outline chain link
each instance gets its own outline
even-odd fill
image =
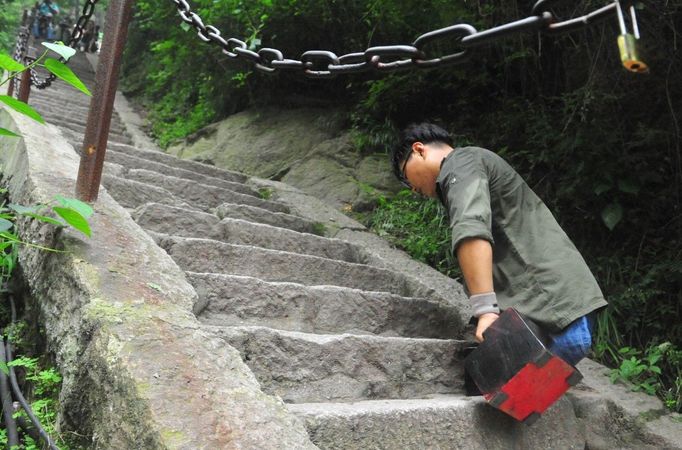
[[[95,6],[99,0],[87,0],[83,8],[82,13],[75,25],[70,38],[66,45],[73,48],[76,48],[84,33],[86,25],[91,18],[95,10]],[[54,74],[51,74],[45,78],[41,78],[36,70],[32,68],[31,71],[31,83],[38,89],[44,89],[51,86],[52,82],[57,78]],[[60,58],[60,62],[65,62],[64,58]]]
[[[201,18],[193,12],[187,0],[172,0],[176,5],[182,21],[194,27],[201,41],[219,44],[224,54],[233,59],[241,58],[253,63],[255,68],[261,72],[270,73],[280,70],[293,70],[298,71],[311,78],[329,78],[341,74],[359,73],[369,71],[388,72],[416,67],[421,68],[429,68],[447,65],[461,64],[467,60],[472,47],[480,46],[510,35],[526,31],[539,31],[553,33],[570,31],[587,26],[614,14],[616,10],[617,1],[582,16],[564,21],[560,21],[547,9],[555,0],[537,0],[532,9],[532,15],[526,18],[479,32],[470,24],[458,24],[424,33],[410,45],[393,45],[367,48],[364,52],[349,53],[339,56],[328,50],[310,50],[302,53],[299,60],[286,58],[281,51],[271,48],[249,49],[245,41],[234,38],[225,39],[221,36],[221,32],[213,26],[204,24]],[[429,54],[424,48],[436,41],[455,41],[461,48],[454,53],[438,56]]]

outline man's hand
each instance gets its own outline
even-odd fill
[[[498,319],[499,315],[495,313],[486,313],[481,315],[478,319],[477,327],[476,330],[475,337],[478,342],[483,342],[484,338],[483,337],[483,333],[492,323]]]

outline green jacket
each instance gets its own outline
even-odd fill
[[[558,224],[549,210],[512,167],[496,154],[478,147],[457,148],[443,160],[437,182],[439,198],[448,211],[452,233],[452,244],[454,252],[464,238],[478,237],[490,241],[493,246],[493,279],[499,305],[502,310],[512,307],[542,325],[550,332],[558,332],[576,319],[607,304],[597,283],[579,252]]]

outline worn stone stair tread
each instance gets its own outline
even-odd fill
[[[281,330],[259,326],[236,327],[203,325],[204,328],[239,350],[246,363],[252,370],[265,390],[272,394],[278,395],[286,402],[300,402],[378,398],[410,398],[439,393],[463,392],[463,365],[460,358],[461,349],[468,343],[457,340],[431,339],[344,334],[316,334]]]
[[[264,224],[229,218],[220,219],[213,214],[192,212],[160,204],[146,204],[140,207],[134,218],[139,225],[150,231],[186,237],[205,238],[233,244],[250,245],[265,248],[319,256],[327,258],[359,263],[364,263],[368,258],[363,249],[340,239],[328,238]]]
[[[110,148],[120,152],[158,162],[172,166],[194,171],[219,178],[240,183],[244,183],[248,178],[246,175],[236,172],[218,168],[214,166],[190,160],[182,159],[176,157],[159,151],[140,149],[130,145],[114,143]]]
[[[532,427],[519,422],[486,404],[482,397],[466,397],[460,394],[451,394],[415,399],[382,399],[351,402],[336,402],[287,404],[287,409],[304,421],[312,441],[321,449],[356,450],[374,449],[391,450],[401,449],[420,450],[479,450],[515,448],[524,449],[585,449],[585,440],[581,433],[575,433],[578,425],[569,401],[562,399],[545,412]]]
[[[158,183],[163,186],[174,186],[174,189],[186,191],[193,186],[197,186],[204,191],[217,189],[219,194],[225,191],[251,196],[259,200],[263,200],[255,190],[248,186],[242,183],[230,183],[223,186],[213,182],[212,177],[207,177],[203,180],[191,179],[159,171],[151,170],[144,168],[130,168],[128,174],[129,178],[137,181],[157,184]],[[219,201],[216,206],[220,204]]]
[[[428,299],[404,297],[388,293],[333,286],[310,286],[288,282],[270,282],[251,277],[210,273],[185,272],[189,281],[195,288],[199,297],[194,312],[203,323],[214,325],[259,325],[286,330],[310,333],[327,333],[368,334],[372,335],[454,339],[460,335],[457,325],[459,318],[457,309],[450,305]]]
[[[200,173],[191,170],[183,169],[121,152],[113,149],[107,149],[106,160],[112,162],[122,165],[129,169],[144,169],[185,179],[197,181],[201,183],[219,187],[255,196],[259,196],[257,192],[246,184],[229,181]]]
[[[189,210],[196,209],[194,206],[176,197],[170,192],[162,188],[139,182],[130,180],[111,174],[105,172],[102,176],[102,184],[113,198],[125,208],[134,209],[147,203],[161,203],[184,208]]]
[[[156,172],[140,169],[136,169],[138,175],[140,175],[137,180],[131,180],[151,186],[163,188],[181,200],[205,210],[211,210],[219,205],[227,199],[234,202],[256,206],[279,212],[288,212],[289,208],[284,204],[263,199],[249,195],[225,189],[202,184],[181,178],[161,174]],[[140,177],[144,180],[140,182]]]
[[[71,130],[68,128],[59,127],[59,128],[68,142],[72,144],[75,150],[79,152],[83,144],[84,134],[82,133]],[[125,145],[132,144],[132,140],[127,136],[114,135],[110,135],[108,138],[107,146],[116,145]]]
[[[221,219],[226,217],[271,225],[311,234],[319,234],[323,231],[321,224],[306,219],[289,213],[275,212],[255,206],[235,204],[225,202],[214,209],[214,213]]]
[[[366,265],[328,259],[317,256],[307,255],[243,245],[225,243],[209,239],[187,238],[149,232],[160,246],[166,250],[184,271],[222,273],[255,277],[268,281],[287,281],[310,285],[326,285],[351,287],[369,291],[385,291],[409,297],[435,297],[434,290],[391,270]]]

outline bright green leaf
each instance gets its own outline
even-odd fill
[[[76,50],[72,48],[62,44],[58,43],[53,43],[43,42],[42,45],[53,51],[58,54],[67,61],[76,53]]]
[[[601,213],[601,216],[604,223],[610,230],[613,230],[616,225],[620,222],[623,216],[623,210],[619,203],[612,203],[607,205]]]
[[[21,136],[11,131],[4,128],[0,127],[0,136],[1,136],[20,137]]]
[[[45,122],[41,115],[37,112],[31,107],[25,103],[14,98],[6,95],[0,95],[0,101],[4,103],[13,109],[35,120],[40,123],[44,124]]]
[[[93,208],[89,205],[79,200],[72,198],[66,198],[58,194],[55,198],[64,207],[73,209],[79,212],[83,217],[87,218],[91,216],[94,212]]]
[[[5,375],[9,375],[9,368],[5,362],[1,361],[0,362],[0,369]]]
[[[9,221],[10,220],[0,218],[0,231],[6,231],[10,229],[14,226],[13,222]]]
[[[69,208],[59,207],[53,207],[54,212],[64,219],[71,226],[84,234],[89,237],[91,236],[91,232],[89,224],[85,218],[77,211],[73,209]]]
[[[12,72],[17,72],[22,71],[26,68],[23,65],[16,61],[8,55],[4,54],[0,54],[0,68]]]
[[[71,85],[75,88],[83,92],[87,95],[92,95],[88,89],[73,72],[71,69],[64,64],[52,58],[46,59],[44,64],[46,69],[59,78]]]

